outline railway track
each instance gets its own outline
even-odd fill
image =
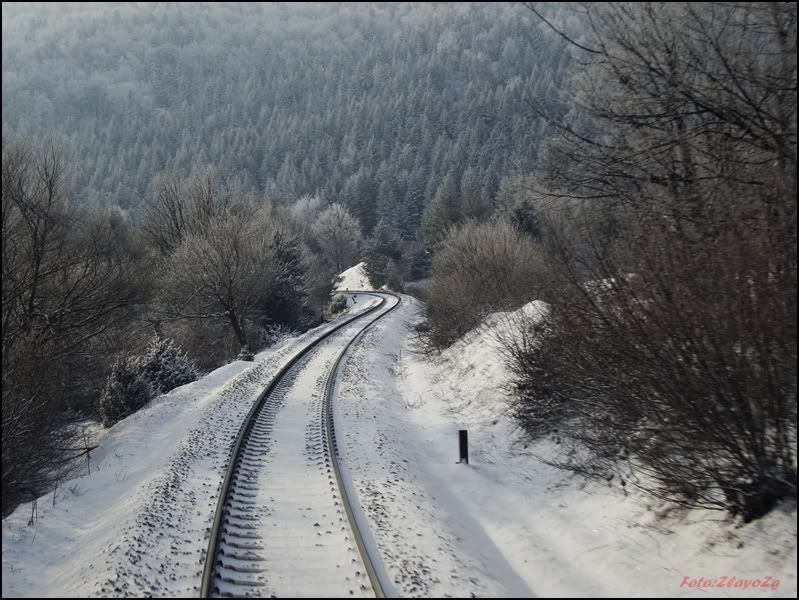
[[[353,502],[342,480],[337,457],[332,405],[337,374],[347,350],[373,325],[399,305],[400,297],[385,293],[354,292],[359,296],[379,296],[380,303],[346,320],[298,352],[264,390],[245,419],[235,440],[213,521],[202,578],[201,597],[291,596],[384,597],[383,588],[353,511]],[[386,310],[391,298],[397,301]],[[348,331],[349,336],[336,335]]]

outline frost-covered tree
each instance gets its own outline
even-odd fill
[[[364,244],[364,260],[366,264],[366,272],[370,282],[374,288],[378,289],[387,283],[389,271],[388,267],[391,262],[395,278],[399,273],[398,263],[402,261],[402,252],[401,241],[398,234],[382,221],[375,227],[372,237]]]
[[[461,180],[460,191],[460,202],[462,215],[466,219],[471,219],[484,220],[489,216],[492,206],[488,203],[488,199],[483,192],[481,184],[476,172],[470,168],[465,171]]]
[[[361,239],[359,224],[350,214],[346,208],[340,204],[334,203],[321,213],[314,224],[313,231],[326,259],[333,265],[338,274],[356,262],[358,257],[358,251]]]
[[[151,400],[151,387],[147,381],[142,375],[137,365],[130,358],[122,357],[115,362],[99,400],[99,412],[104,426],[109,427],[124,418],[144,407]]]
[[[422,232],[425,243],[430,247],[434,247],[445,238],[450,227],[458,223],[462,220],[459,191],[454,178],[448,174],[436,191],[432,201],[425,212],[422,224]]]
[[[159,395],[170,391],[175,388],[196,381],[198,374],[194,362],[169,338],[160,338],[156,336],[150,342],[144,353],[135,359],[135,367],[140,375],[151,387],[153,395]]]
[[[146,9],[135,5],[63,5],[55,12],[36,4],[12,3],[3,10],[3,123],[7,131],[42,136],[55,132],[66,139],[77,164],[71,179],[88,203],[137,211],[148,194],[149,184],[160,171],[186,178],[195,164],[215,163],[222,174],[234,176],[243,189],[287,204],[305,194],[319,194],[324,203],[343,202],[368,236],[380,217],[401,229],[403,239],[415,239],[423,213],[446,174],[452,174],[458,187],[467,165],[475,171],[489,205],[500,178],[515,166],[533,166],[546,123],[528,107],[530,97],[554,105],[558,84],[570,61],[562,40],[516,3],[382,3],[365,10],[355,4],[219,4],[209,8],[202,5],[158,3]],[[76,45],[65,31],[80,31],[81,43]],[[355,47],[340,40],[355,40]]]
[[[257,316],[258,308],[268,295],[276,269],[269,225],[263,212],[248,204],[243,203],[233,205],[223,212],[209,219],[206,230],[187,236],[170,257],[160,284],[161,309],[165,319],[205,319],[224,320],[229,324],[240,346],[247,347],[246,319]]]

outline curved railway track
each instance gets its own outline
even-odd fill
[[[336,449],[332,404],[337,373],[349,348],[371,327],[400,304],[401,298],[391,293],[358,292],[353,294],[379,296],[380,303],[344,321],[315,340],[292,358],[275,376],[256,401],[244,421],[234,443],[220,492],[210,536],[202,578],[201,597],[270,596],[278,586],[300,593],[295,579],[306,578],[299,584],[316,585],[317,594],[326,591],[325,580],[333,572],[351,596],[373,593],[375,597],[384,597],[383,588],[353,511],[353,502],[342,480]],[[364,326],[334,355],[326,358],[321,350],[327,341],[342,343],[336,334],[351,325],[365,321]],[[296,521],[301,525],[284,532],[285,524]],[[385,311],[389,297],[397,301]],[[282,451],[283,460],[269,462]],[[324,567],[323,562],[335,563],[334,569]],[[279,415],[283,422],[280,428],[275,427]],[[304,435],[296,434],[304,426]]]

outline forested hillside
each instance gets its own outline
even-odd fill
[[[4,4],[3,32],[3,512],[51,487],[77,420],[90,418],[111,424],[147,405],[151,397],[235,358],[247,360],[288,333],[315,327],[347,303],[330,297],[336,275],[361,262],[371,285],[416,295],[424,302],[424,320],[414,324],[415,349],[434,360],[496,314],[541,301],[548,309],[512,325],[501,340],[512,380],[508,407],[531,440],[557,439],[550,464],[623,487],[630,485],[677,505],[725,510],[750,522],[796,496],[796,272],[797,122],[796,3],[142,4]]]
[[[504,174],[532,168],[545,125],[528,106],[531,98],[543,103],[553,99],[566,62],[563,44],[522,6],[505,4],[420,5],[416,4],[292,5],[263,3],[215,6],[176,4],[141,8],[92,4],[43,11],[23,6],[3,6],[3,130],[39,137],[55,135],[67,152],[72,171],[71,188],[80,191],[81,202],[126,209],[139,207],[155,174],[166,170],[188,175],[193,165],[211,164],[239,181],[243,189],[291,201],[304,194],[319,194],[323,202],[343,201],[368,234],[380,218],[407,239],[414,238],[425,208],[443,181],[474,196],[472,203],[488,211]]]

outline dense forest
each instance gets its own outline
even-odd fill
[[[110,425],[146,404],[153,397],[237,356],[246,359],[288,331],[312,327],[327,310],[333,276],[365,257],[376,285],[429,276],[430,253],[449,227],[468,218],[488,218],[497,202],[508,204],[511,177],[532,169],[547,121],[529,107],[531,97],[556,104],[558,83],[570,58],[563,42],[521,5],[352,4],[158,4],[154,5],[66,4],[50,7],[22,3],[3,6],[3,511],[58,479],[65,450],[75,446],[73,422],[89,417]]]
[[[796,144],[796,3],[273,4],[61,5],[51,11],[24,4],[3,7],[3,511],[51,486],[78,420],[91,417],[110,425],[145,405],[150,398],[236,357],[246,360],[287,331],[310,328],[331,312],[330,287],[336,274],[364,259],[371,283],[420,296],[426,320],[416,325],[419,350],[435,357],[494,313],[543,299],[549,308],[544,322],[520,320],[502,342],[514,378],[510,408],[531,439],[556,438],[558,453],[543,460],[582,475],[636,487],[678,505],[716,509],[754,520],[796,493]]]
[[[194,165],[214,164],[222,174],[235,178],[244,190],[283,200],[316,193],[325,204],[337,201],[348,207],[368,235],[380,218],[408,239],[414,238],[425,208],[447,177],[490,207],[504,175],[532,168],[546,124],[529,106],[529,98],[553,101],[568,59],[562,43],[521,6],[504,4],[357,4],[353,5],[260,3],[213,6],[177,3],[142,8],[99,4],[67,5],[51,11],[14,5],[3,8],[3,131],[56,137],[69,154],[72,186],[89,205],[138,208],[155,174],[167,171],[187,176]]]

